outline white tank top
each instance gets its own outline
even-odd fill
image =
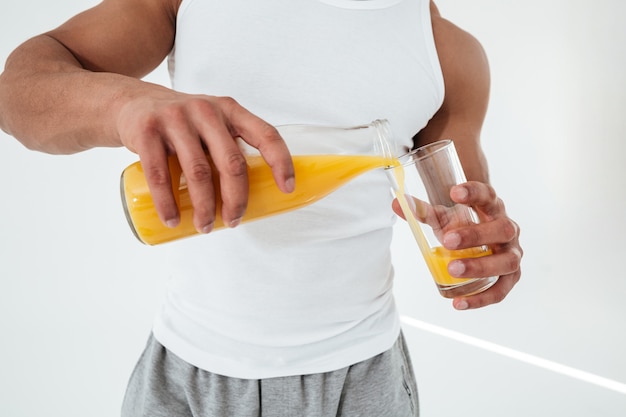
[[[324,372],[338,369],[379,354],[392,346],[399,333],[399,320],[393,298],[393,271],[389,246],[395,217],[390,207],[392,197],[384,173],[378,169],[356,179],[319,202],[293,212],[170,244],[172,273],[165,301],[154,323],[154,336],[167,348],[192,365],[222,375],[250,379]],[[176,42],[169,61],[174,89],[185,92],[229,96],[271,124],[315,124],[352,127],[382,118],[389,119],[399,145],[409,148],[412,136],[423,127],[442,104],[444,87],[432,33],[428,0],[183,0],[178,13]],[[345,153],[370,152],[371,144],[345,144]]]

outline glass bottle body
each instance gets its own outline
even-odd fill
[[[295,190],[291,193],[282,193],[274,182],[271,169],[254,148],[243,148],[248,167],[249,191],[248,206],[242,219],[243,223],[283,213],[303,207],[321,199],[357,176],[376,168],[393,165],[394,149],[388,122],[384,120],[377,120],[367,125],[345,128],[305,125],[289,125],[276,127],[288,145],[292,156],[295,173]],[[172,156],[168,159],[174,195],[180,212],[180,224],[172,229],[162,223],[155,208],[140,162],[128,166],[122,174],[120,185],[123,205],[127,220],[136,237],[145,244],[155,245],[195,235],[197,232],[192,222],[193,210],[184,175],[176,157]],[[219,188],[219,176],[214,169],[214,184],[216,192],[216,215],[214,230],[225,228],[221,216],[221,202]]]

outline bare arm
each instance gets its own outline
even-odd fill
[[[414,137],[415,147],[443,139],[453,139],[466,175],[469,182],[451,189],[451,196],[454,201],[474,206],[481,220],[479,225],[468,226],[447,232],[444,236],[443,243],[449,249],[459,249],[487,245],[491,247],[493,255],[481,258],[452,261],[448,267],[450,274],[459,277],[476,277],[499,276],[498,282],[485,292],[465,298],[457,298],[453,302],[457,309],[475,308],[499,302],[509,293],[521,276],[520,264],[523,253],[519,243],[519,226],[507,216],[503,203],[489,184],[488,166],[480,144],[480,134],[487,110],[490,84],[489,66],[484,51],[476,39],[441,17],[432,2],[433,28],[446,88],[444,103],[425,128]]]
[[[167,162],[167,155],[176,154],[185,173],[194,210],[194,223],[199,232],[210,232],[215,214],[215,199],[211,168],[205,156],[206,147],[220,175],[223,220],[236,227],[247,206],[247,173],[245,159],[232,137],[241,137],[259,150],[273,170],[276,181],[282,191],[293,191],[293,168],[287,147],[275,129],[237,104],[232,98],[183,94],[139,79],[157,66],[171,50],[175,36],[175,22],[180,0],[105,0],[99,5],[76,16],[53,31],[27,41],[10,56],[0,79],[0,127],[29,148],[51,153],[72,153],[99,146],[123,146],[139,154],[157,209],[164,223],[174,227],[179,221],[179,214],[172,194]]]
[[[175,11],[172,1],[118,0],[106,0],[97,6],[78,15],[54,30],[25,42],[10,55],[0,78],[0,126],[29,148],[52,153],[71,153],[98,146],[123,146],[116,127],[121,106],[133,97],[157,88],[142,82],[138,79],[156,67],[164,58],[173,45]]]
[[[468,179],[487,183],[489,178],[487,162],[480,145],[480,136],[488,105],[490,90],[490,75],[487,57],[480,43],[472,36],[441,17],[434,7],[433,18],[433,30],[444,78],[446,92],[442,106],[424,129],[417,134],[414,139],[416,147],[442,139],[453,139],[466,175]]]

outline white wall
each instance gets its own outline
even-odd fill
[[[489,159],[493,183],[507,204],[509,214],[521,224],[524,249],[523,280],[504,303],[477,312],[455,312],[420,284],[399,280],[402,291],[398,292],[404,313],[412,317],[485,340],[538,358],[522,357],[552,367],[567,365],[566,371],[589,381],[607,383],[612,390],[458,342],[417,329],[410,331],[423,402],[428,415],[445,416],[461,413],[485,416],[626,416],[626,346],[623,299],[626,294],[626,283],[620,265],[624,258],[626,223],[621,219],[626,210],[626,174],[619,159],[626,149],[626,125],[623,113],[626,109],[626,30],[623,25],[626,3],[615,1],[487,1],[439,0],[441,12],[479,38],[490,57],[493,84],[491,105],[482,139]],[[457,388],[461,399],[451,402],[447,388]],[[612,381],[598,381],[592,376],[601,376]],[[594,375],[579,375],[574,372],[583,371]]]
[[[621,21],[626,14],[626,2],[603,0],[588,2],[569,0],[511,2],[499,0],[438,0],[441,12],[479,38],[491,59],[493,85],[491,106],[483,136],[494,184],[506,202],[510,215],[520,223],[525,251],[523,280],[504,303],[478,311],[456,312],[435,292],[406,228],[399,224],[394,249],[398,272],[397,293],[418,378],[423,416],[520,416],[623,416],[626,411],[626,346],[623,299],[626,294],[623,265],[626,201],[626,177],[620,162],[626,146],[626,74],[626,30]],[[141,246],[129,235],[119,204],[118,175],[135,157],[122,149],[99,150],[72,156],[51,156],[28,151],[10,137],[0,133],[0,185],[2,192],[0,233],[0,416],[117,416],[127,379],[143,346],[166,282],[161,249]],[[24,39],[55,26],[65,18],[97,2],[93,0],[5,2],[0,9],[0,60]],[[163,68],[151,76],[152,80],[166,83]]]

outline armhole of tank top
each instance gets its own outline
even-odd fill
[[[176,89],[175,80],[175,75],[176,61],[175,57],[176,47],[176,40],[173,47],[170,51],[166,59],[167,61],[167,66],[170,83],[172,89]],[[180,25],[180,21],[184,16],[191,3],[192,3],[196,0],[182,0],[177,11],[176,16],[176,26],[179,27]]]
[[[182,0],[179,6],[179,8],[177,12],[177,22],[181,19],[187,10],[190,4],[194,2],[196,0]]]
[[[430,0],[423,0],[422,3],[423,11],[422,15],[424,32],[426,45],[433,71],[433,75],[438,86],[438,91],[440,92],[439,103],[442,104],[445,96],[445,84],[444,80],[438,52],[436,46],[430,8]]]

